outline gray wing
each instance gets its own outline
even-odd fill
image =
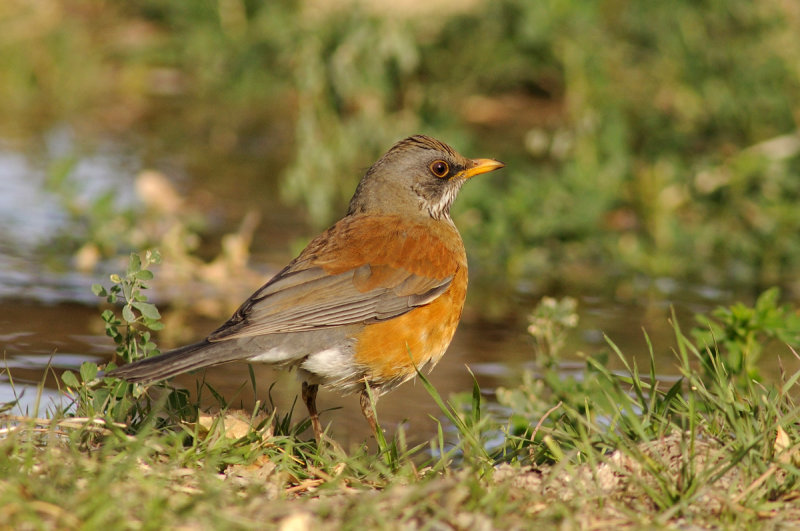
[[[225,324],[208,337],[209,342],[269,334],[304,331],[385,320],[405,313],[418,306],[427,304],[441,295],[450,286],[453,276],[439,279],[412,274],[401,268],[365,265],[335,275],[327,274],[321,266],[295,271],[288,267],[250,297]]]

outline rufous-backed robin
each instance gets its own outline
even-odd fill
[[[417,135],[398,142],[364,174],[350,202],[346,216],[309,243],[295,259],[257,291],[222,326],[200,342],[122,366],[107,374],[134,382],[148,382],[168,378],[187,371],[237,360],[265,363],[282,368],[297,368],[315,436],[320,440],[322,431],[315,402],[319,384],[346,393],[361,392],[361,410],[374,431],[377,425],[367,386],[376,397],[415,376],[417,369],[432,368],[442,357],[454,334],[462,312],[468,280],[466,255],[462,240],[450,216],[450,208],[464,182],[471,177],[503,167],[503,163],[490,159],[468,159],[432,137]]]

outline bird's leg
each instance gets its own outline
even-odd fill
[[[316,406],[316,398],[319,386],[316,384],[309,385],[305,380],[302,384],[302,398],[308,410],[315,437],[318,442],[322,440],[323,433],[319,419],[319,415]]]
[[[375,410],[375,405],[377,404],[378,396],[370,392],[369,384],[365,381],[365,387],[360,396],[360,403],[363,414],[372,429],[373,434],[377,434],[378,427]]]

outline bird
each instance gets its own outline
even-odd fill
[[[460,321],[467,291],[468,273],[465,247],[449,212],[463,184],[474,176],[503,168],[503,162],[485,158],[467,159],[445,143],[425,135],[414,135],[397,142],[368,169],[358,184],[344,217],[311,241],[297,257],[249,297],[227,321],[201,341],[118,367],[106,374],[131,382],[150,383],[189,371],[233,361],[261,362],[278,368],[296,369],[302,383],[301,397],[306,406],[315,438],[320,442],[324,434],[315,403],[320,384],[343,394],[359,393],[361,410],[374,435],[379,430],[375,410],[376,399],[425,369],[431,370],[445,353]]]

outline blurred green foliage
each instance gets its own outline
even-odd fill
[[[280,185],[285,198],[304,205],[314,226],[323,226],[338,217],[362,170],[396,139],[419,131],[441,137],[469,156],[494,156],[508,163],[504,174],[478,179],[465,188],[454,212],[479,273],[535,292],[555,283],[598,283],[611,276],[670,276],[713,284],[781,284],[800,292],[796,274],[800,261],[800,135],[797,122],[800,115],[800,12],[792,2],[765,0],[646,2],[570,0],[476,2],[465,8],[456,2],[439,12],[421,2],[401,7],[372,2],[261,2],[238,0],[179,2],[90,0],[26,2],[17,0],[0,7],[0,114],[10,117],[3,130],[37,128],[65,120],[89,131],[156,131],[237,158],[264,130],[291,139]],[[286,129],[273,125],[288,115]]]
[[[776,288],[771,288],[759,296],[753,307],[749,307],[741,303],[737,303],[729,307],[718,307],[708,315],[700,314],[695,317],[700,326],[691,331],[699,345],[706,349],[701,352],[705,374],[712,374],[717,370],[723,370],[732,381],[743,387],[751,386],[753,381],[760,379],[759,362],[763,352],[774,350],[771,342],[776,341],[793,349],[800,348],[800,312],[791,304],[779,305],[780,291]]]

